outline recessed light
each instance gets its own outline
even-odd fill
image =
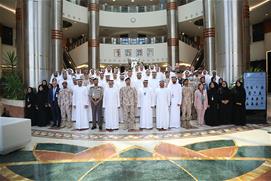
[[[134,0],[131,0],[131,2],[134,2]]]
[[[268,16],[270,14],[266,13],[265,16]]]
[[[182,33],[183,36],[185,33]]]

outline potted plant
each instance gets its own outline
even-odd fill
[[[15,117],[24,117],[24,87],[22,79],[18,72],[16,70],[17,61],[17,57],[14,51],[9,51],[4,54],[4,55],[3,59],[8,67],[10,69],[3,76],[3,96],[1,100],[1,102],[4,108],[9,112],[10,116]]]

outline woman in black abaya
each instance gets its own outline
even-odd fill
[[[226,81],[223,81],[222,84],[221,88],[219,89],[220,105],[220,118],[221,124],[231,124],[232,120],[232,108],[231,93],[230,89],[229,89]]]
[[[36,117],[37,121],[37,125],[43,127],[41,126],[46,126],[47,124],[46,116],[47,112],[46,110],[48,102],[48,97],[46,93],[43,89],[43,87],[44,86],[40,85],[39,84],[38,91],[36,98],[37,102],[36,100],[36,111],[37,115]]]
[[[34,88],[28,87],[26,96],[25,97],[25,117],[29,119],[31,119],[31,126],[35,126],[36,124],[35,115],[36,105],[35,107],[36,101],[36,96],[33,89]]]
[[[217,83],[213,82],[212,81],[209,85],[209,88],[207,92],[208,98],[208,109],[206,110],[205,117],[205,121],[206,125],[213,126],[218,126],[220,124],[218,114],[219,116],[219,106],[220,102],[218,92],[218,87]]]
[[[246,92],[243,86],[242,82],[240,82],[239,79],[236,83],[232,93],[233,93],[233,123],[236,125],[245,125],[246,123],[246,111],[245,106],[246,96]]]

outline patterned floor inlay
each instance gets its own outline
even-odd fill
[[[207,128],[199,129],[183,130],[181,131],[177,130],[173,130],[161,132],[157,132],[157,130],[151,131],[136,132],[132,133],[127,133],[119,131],[115,132],[93,132],[89,131],[85,132],[76,131],[62,130],[55,130],[44,128],[32,128],[32,136],[37,137],[42,137],[59,139],[82,140],[106,141],[109,140],[115,141],[122,140],[151,140],[172,139],[187,138],[203,136],[210,136],[227,134],[258,129],[266,127],[271,125],[271,123],[266,124],[251,124],[244,126],[234,126],[232,125],[215,128]]]
[[[88,147],[57,143],[39,143],[34,147],[32,151],[17,151],[0,157],[0,180],[93,180],[116,180],[120,181],[129,180],[141,180],[145,181],[154,180],[210,180],[214,181],[219,180],[252,180],[265,181],[270,180],[271,166],[271,145],[251,146],[238,146],[234,140],[222,140],[207,141],[181,146],[167,143],[162,141],[155,143],[154,147],[151,151],[148,147],[134,145],[122,148],[112,143],[102,143],[96,146]]]

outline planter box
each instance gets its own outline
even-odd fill
[[[12,100],[3,98],[1,99],[1,103],[4,109],[4,106],[9,112],[11,117],[15,117],[24,118],[25,114],[24,113],[25,101],[23,100]]]

